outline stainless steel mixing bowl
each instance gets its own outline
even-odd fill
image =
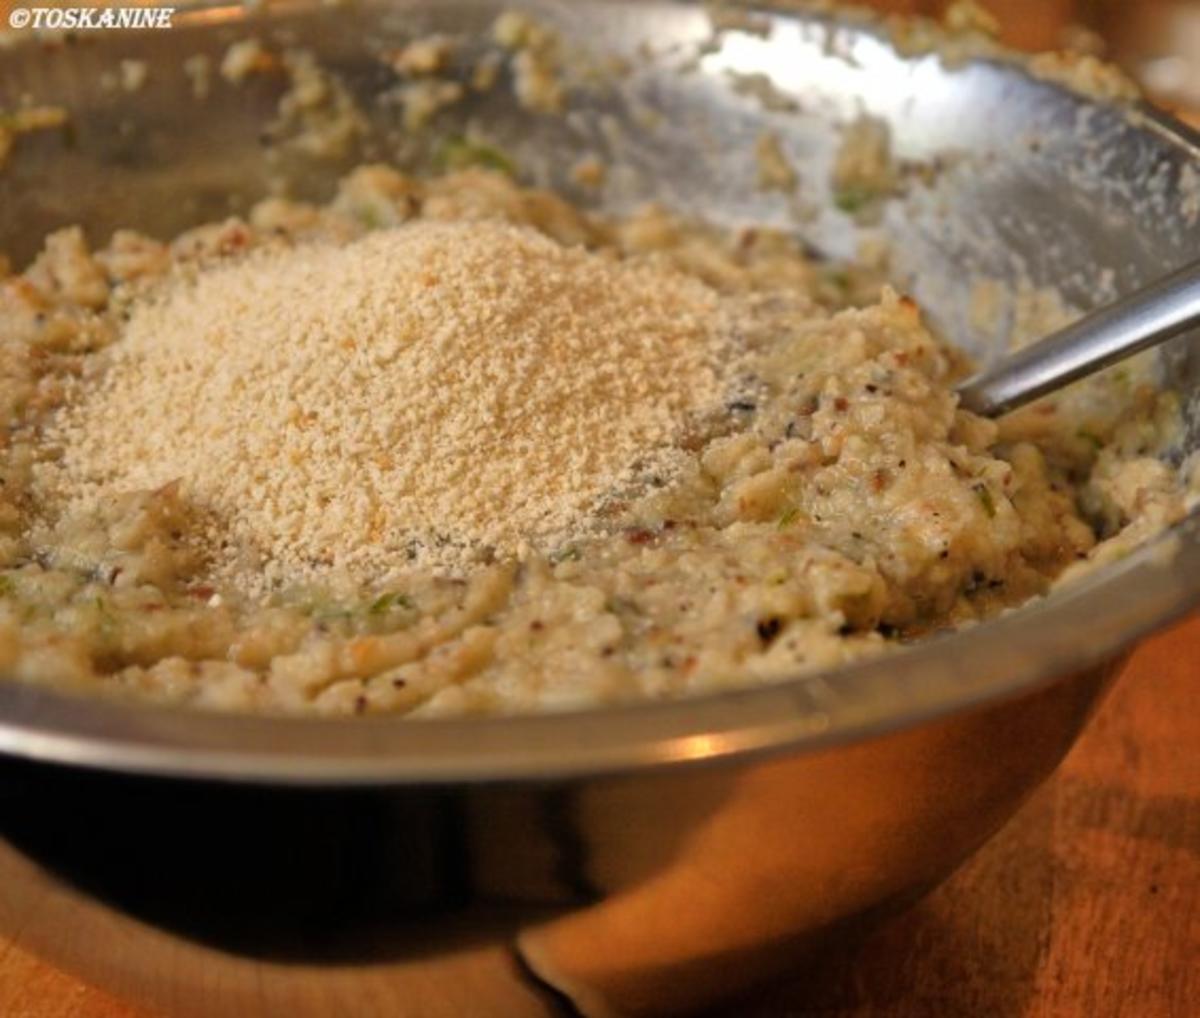
[[[699,700],[549,717],[478,721],[297,721],[210,716],[75,698],[0,682],[0,930],[95,981],[173,1015],[396,1015],[548,1013],[569,997],[589,1015],[693,1010],[800,960],[812,946],[935,885],[995,831],[1062,758],[1131,646],[1200,599],[1200,523],[1194,518],[1090,580],[987,624],[832,674]],[[894,269],[944,329],[982,358],[1001,347],[971,313],[969,279],[982,273],[1009,285],[1053,286],[1082,309],[1195,258],[1200,242],[1197,137],[1146,109],[1119,109],[1034,78],[1013,63],[899,56],[876,27],[796,11],[771,15],[768,30],[712,32],[703,7],[650,0],[525,3],[590,54],[623,54],[628,71],[578,90],[567,119],[523,111],[505,86],[444,115],[438,128],[453,135],[472,117],[506,145],[530,176],[575,194],[568,170],[582,152],[600,152],[619,166],[600,201],[614,208],[653,197],[713,220],[798,228],[817,252],[851,254],[857,229],[833,208],[826,182],[842,124],[864,109],[890,122],[900,157],[941,167],[886,212]],[[24,260],[51,228],[82,221],[95,239],[124,224],[163,234],[242,208],[282,172],[298,192],[326,193],[339,167],[319,160],[270,163],[258,139],[281,89],[270,77],[234,87],[215,76],[209,98],[196,100],[182,63],[251,33],[310,49],[366,104],[390,83],[371,49],[437,29],[481,39],[501,6],[491,0],[363,2],[330,9],[302,0],[248,16],[239,6],[190,7],[166,33],[99,33],[51,44],[21,40],[0,54],[0,97],[25,94],[72,110],[71,131],[25,136],[0,181],[0,247]],[[800,221],[794,199],[758,189],[753,143],[763,129],[775,131],[803,171]],[[365,157],[421,162],[433,147],[397,129],[397,111],[373,103],[371,138],[343,164]],[[1187,397],[1189,427],[1175,459],[1197,447],[1198,343],[1184,340],[1161,352],[1157,370]],[[764,74],[801,107],[793,112],[766,111],[730,74]],[[148,83],[134,93],[99,85],[118,58],[146,61]]]

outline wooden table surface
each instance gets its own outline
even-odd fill
[[[834,960],[816,980],[807,976],[803,988],[782,986],[766,993],[750,1008],[755,1015],[836,1018],[1196,1018],[1200,1008],[1200,618],[1144,646],[1060,772],[974,860],[920,906],[885,927],[850,955]],[[0,943],[0,1015],[4,1018],[152,1018],[133,1004],[120,1002],[40,963],[17,943]]]

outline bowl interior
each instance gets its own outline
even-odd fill
[[[1013,62],[977,60],[950,66],[936,55],[901,56],[877,27],[818,14],[767,13],[738,28],[717,31],[705,6],[656,0],[363,2],[333,8],[305,0],[248,15],[240,6],[196,5],[180,10],[171,31],[97,33],[51,43],[16,42],[0,62],[0,96],[22,96],[70,110],[70,129],[24,135],[0,177],[0,247],[18,266],[35,254],[46,232],[81,222],[95,243],[123,225],[166,238],[191,225],[236,214],[272,190],[305,197],[327,197],[339,175],[364,160],[384,160],[418,171],[436,161],[447,138],[481,135],[506,151],[526,178],[610,211],[654,200],[723,225],[763,224],[798,232],[815,253],[849,259],[870,236],[887,240],[891,274],[916,297],[943,333],[983,362],[1007,348],[1024,299],[1050,289],[1070,309],[1087,310],[1196,257],[1200,232],[1200,147],[1186,131],[1141,108],[1117,108],[1032,77]],[[482,52],[498,12],[514,7],[526,8],[561,32],[579,73],[564,117],[524,109],[507,83],[444,111],[426,131],[407,131],[381,52],[436,31],[465,38],[464,61]],[[991,663],[967,683],[946,657],[957,636],[898,656],[897,663],[858,667],[836,682],[816,680],[726,698],[759,716],[772,696],[786,698],[791,738],[813,738],[908,719],[1042,677],[1067,664],[1046,649]],[[263,144],[285,84],[276,76],[253,76],[235,86],[216,72],[228,45],[253,34],[273,46],[311,51],[347,88],[369,120],[369,130],[337,159]],[[879,226],[866,231],[837,209],[828,181],[844,127],[863,112],[888,121],[897,157],[916,167],[903,196],[889,203]],[[1188,529],[1176,534],[1176,563],[1135,612],[1127,594],[1117,607],[1109,652],[1194,598],[1195,584],[1176,574],[1196,543]],[[1180,462],[1200,445],[1200,345],[1195,337],[1175,342],[1146,363],[1184,395],[1188,428],[1173,454]],[[1055,625],[1067,639],[1071,611],[1082,624],[1122,579],[1113,571],[1073,594],[1021,612],[1025,633]],[[107,707],[124,737],[168,743],[211,726],[213,719],[161,721],[153,710]],[[754,143],[772,131],[801,175],[798,197],[761,189]],[[21,728],[65,725],[47,720],[52,696],[29,690],[0,689],[0,712]],[[714,725],[686,705],[632,711],[663,719],[675,736]],[[584,155],[598,155],[613,167],[601,192],[581,190],[570,171]],[[145,86],[130,92],[111,82],[120,60],[145,62]],[[796,106],[782,111],[744,85],[761,74]],[[330,734],[330,753],[378,755],[382,746]],[[206,98],[194,95],[196,57],[206,58],[212,71]],[[242,719],[218,739],[225,754],[237,749],[240,727],[273,724]],[[989,283],[992,314],[979,315],[980,279]],[[906,667],[923,683],[923,694],[901,681]]]

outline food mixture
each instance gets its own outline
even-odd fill
[[[876,268],[814,263],[793,237],[755,228],[724,232],[650,207],[621,220],[583,211],[557,195],[519,185],[503,152],[465,139],[443,152],[447,173],[418,179],[377,163],[354,170],[325,207],[271,197],[240,218],[198,227],[167,244],[127,230],[92,251],[78,228],[55,232],[23,273],[0,268],[0,418],[8,423],[0,460],[0,672],[18,681],[230,711],[429,717],[556,710],[691,695],[775,681],[837,666],[1014,607],[1127,550],[1186,514],[1187,486],[1159,457],[1179,417],[1175,398],[1129,375],[1118,384],[1121,413],[1081,420],[1064,399],[1045,401],[995,424],[959,409],[952,388],[970,366],[929,331],[915,302],[882,286]],[[307,57],[278,58],[253,39],[230,47],[219,73],[230,82],[285,65],[295,84],[279,107],[320,151],[341,151],[362,125],[347,95]],[[865,116],[850,126],[834,170],[835,206],[865,223],[900,185],[884,123]],[[562,110],[556,39],[524,18],[505,15],[495,26],[523,105],[546,115]],[[385,55],[404,85],[404,123],[414,131],[466,91],[438,77],[454,47],[437,36]],[[756,147],[762,188],[794,192],[799,176],[773,133]],[[586,156],[572,175],[581,188],[603,183],[606,165]],[[490,89],[501,67],[493,52],[472,71],[471,89]],[[189,62],[198,97],[208,93],[210,68]],[[761,81],[740,86],[781,107]]]
[[[436,715],[535,711],[692,694],[781,679],[879,653],[905,639],[977,619],[1045,592],[1058,576],[1182,515],[1185,499],[1175,474],[1150,453],[1173,402],[1148,390],[1133,395],[1141,414],[1116,434],[1079,436],[1042,408],[999,426],[958,409],[951,385],[966,366],[928,332],[914,303],[889,291],[867,307],[838,309],[853,282],[807,260],[792,239],[756,230],[724,235],[650,208],[626,220],[605,220],[483,168],[421,181],[372,165],[349,176],[328,208],[270,199],[247,218],[196,228],[168,245],[125,231],[93,253],[77,228],[53,234],[32,266],[0,285],[3,414],[10,423],[3,461],[0,560],[0,667],[17,679],[237,711]]]

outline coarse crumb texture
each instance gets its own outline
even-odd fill
[[[208,516],[200,547],[222,573],[250,592],[342,574],[358,583],[390,580],[401,566],[433,564],[460,575],[482,554],[513,557],[525,543],[580,537],[587,511],[638,467],[669,477],[669,451],[693,414],[719,407],[733,358],[717,294],[698,280],[663,265],[615,261],[510,224],[419,221],[379,231],[347,244],[276,246],[176,281],[157,299],[137,303],[98,379],[84,378],[46,437],[64,453],[38,470],[35,491],[44,505],[81,513],[124,491],[157,488],[180,479],[183,495]]]
[[[1113,412],[1093,420],[1075,412],[1097,401],[1055,397],[995,424],[960,410],[952,386],[966,366],[929,332],[913,302],[868,284],[876,269],[811,264],[793,237],[760,229],[721,232],[650,207],[620,220],[596,217],[494,170],[471,169],[423,180],[374,164],[354,171],[327,207],[270,198],[241,219],[196,228],[166,245],[124,230],[93,252],[78,229],[53,233],[31,267],[0,279],[0,416],[10,424],[0,463],[0,669],[13,680],[220,710],[329,715],[387,713],[418,717],[543,711],[706,692],[783,679],[882,653],[906,639],[989,616],[1126,552],[1187,512],[1187,487],[1162,454],[1180,417],[1174,399],[1128,373],[1103,382]]]

